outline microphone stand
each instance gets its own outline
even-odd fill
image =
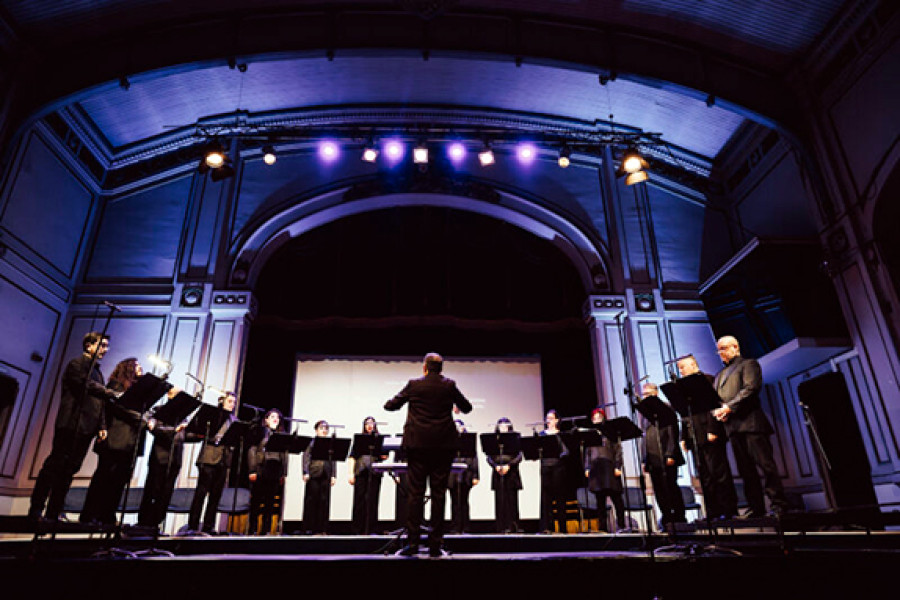
[[[638,422],[636,415],[636,407],[632,368],[629,357],[626,327],[621,318],[625,311],[621,311],[615,317],[617,331],[620,342],[626,386],[624,392],[628,400],[632,420]],[[646,481],[640,466],[642,463],[637,442],[631,445],[638,465],[638,479],[646,525],[644,530],[643,541],[651,560],[655,559],[653,547],[650,542],[650,532],[652,525],[652,508],[648,506],[647,499]],[[624,489],[627,500],[628,493],[626,468],[623,460],[622,477],[625,483]]]
[[[820,438],[814,419],[809,410],[809,406],[803,402],[798,402],[803,413],[805,423],[815,444],[822,474],[823,485],[830,508],[833,512],[837,509],[837,505],[833,489],[830,475],[832,467]]]

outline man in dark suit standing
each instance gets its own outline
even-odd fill
[[[446,490],[458,436],[453,417],[454,406],[464,413],[469,413],[472,409],[471,404],[458,389],[454,381],[442,375],[443,359],[439,354],[430,353],[425,356],[423,368],[424,376],[410,381],[398,394],[384,405],[385,410],[394,411],[409,403],[402,444],[406,453],[408,465],[408,544],[400,553],[411,557],[418,553],[424,508],[424,494],[427,481],[430,486],[431,500],[431,532],[428,539],[429,555],[433,557],[441,556],[442,550]]]
[[[659,423],[644,419],[643,455],[643,468],[650,476],[654,493],[661,512],[661,524],[664,529],[672,531],[675,523],[685,523],[685,507],[678,481],[678,468],[686,463],[678,444],[679,431],[677,421],[673,412],[671,420],[663,420]],[[650,381],[642,386],[642,398],[653,396],[658,397],[658,386]]]
[[[770,439],[774,430],[762,409],[759,393],[763,383],[760,365],[756,360],[742,357],[737,339],[731,336],[724,336],[717,341],[718,353],[725,366],[715,377],[714,385],[722,401],[722,406],[712,412],[715,418],[723,422],[732,446],[739,473],[743,480],[746,497],[750,508],[748,517],[761,517],[766,514],[764,496],[757,467],[762,471],[765,483],[765,493],[769,498],[776,517],[785,511],[787,504]]]
[[[710,411],[692,415],[682,419],[682,449],[693,451],[703,492],[708,516],[712,518],[730,518],[737,515],[737,495],[727,455],[727,440],[724,424],[716,419]],[[678,360],[677,367],[681,377],[701,373],[696,359],[690,355]],[[712,385],[714,381],[713,376],[702,373]]]
[[[203,515],[202,533],[209,534],[215,533],[215,524],[218,508],[232,460],[232,449],[221,443],[226,431],[237,418],[233,413],[236,406],[236,395],[229,391],[218,398],[218,407],[231,414],[217,416],[219,421],[210,424],[209,433],[210,437],[205,439],[197,460],[198,478],[189,512],[187,531],[193,533],[201,532],[201,511]],[[204,501],[206,501],[206,507],[204,512]]]
[[[105,420],[105,406],[107,401],[118,396],[117,392],[106,387],[100,368],[100,361],[109,349],[109,337],[97,332],[89,332],[82,338],[83,353],[68,363],[63,374],[61,389],[61,401],[56,420],[51,452],[44,461],[33,490],[28,518],[36,522],[43,517],[52,522],[60,518],[66,497],[75,475],[80,468],[94,438],[106,439]]]

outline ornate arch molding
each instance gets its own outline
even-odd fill
[[[403,207],[429,206],[449,208],[476,213],[507,222],[552,243],[566,255],[579,275],[587,295],[610,290],[612,281],[609,270],[608,252],[601,241],[592,238],[570,220],[521,195],[480,185],[472,189],[423,192],[380,190],[377,186],[371,187],[366,183],[361,186],[344,185],[300,202],[295,202],[261,221],[232,247],[230,254],[232,258],[228,274],[228,287],[254,288],[263,267],[275,251],[291,240],[319,227],[346,217],[372,211]]]

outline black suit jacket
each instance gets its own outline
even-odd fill
[[[674,459],[675,467],[686,464],[678,443],[679,432],[677,423],[659,426],[647,421],[643,439],[644,463],[648,468],[663,468],[668,458]]]
[[[268,426],[261,428],[260,435],[261,438],[259,442],[248,449],[247,457],[248,469],[249,473],[259,476],[284,477],[287,475],[288,460],[288,451],[271,451],[266,448],[267,444],[273,432]],[[278,472],[273,473],[273,466],[277,468]]]
[[[716,375],[715,387],[724,405],[728,406],[732,411],[725,422],[725,428],[728,433],[759,433],[770,434],[774,431],[762,408],[759,394],[763,383],[761,369],[757,360],[737,356]]]
[[[56,429],[65,429],[88,435],[96,435],[105,424],[105,413],[106,401],[116,395],[114,391],[105,387],[104,379],[100,371],[99,364],[95,362],[91,370],[91,357],[85,353],[68,363],[63,375],[61,390],[61,402],[55,424]]]
[[[454,381],[438,373],[429,373],[420,378],[410,380],[398,394],[384,405],[385,410],[396,411],[406,404],[409,404],[403,436],[402,446],[407,449],[445,449],[452,450],[456,448],[458,434],[453,418],[453,410],[454,404],[462,413],[469,413],[472,409],[471,404],[458,389]]]
[[[236,418],[233,414],[229,414],[224,421],[219,423],[217,428],[209,430],[217,433],[211,433],[211,438],[207,439],[200,452],[196,461],[197,466],[224,464],[226,468],[231,466],[232,454],[232,449],[222,444],[222,438],[230,425]]]
[[[726,434],[724,424],[716,419],[710,411],[692,415],[690,418],[682,418],[682,439],[685,443],[686,449],[693,449],[694,439],[694,434],[696,434],[696,440],[700,447],[709,443],[708,438],[708,434],[712,434],[721,439],[716,441],[723,441]],[[704,373],[703,375],[708,379],[711,385],[715,386],[715,377]]]

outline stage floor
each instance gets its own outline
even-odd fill
[[[172,594],[211,598],[245,598],[276,593],[371,598],[492,598],[535,597],[646,598],[834,598],[852,594],[863,597],[894,597],[900,554],[900,531],[783,531],[763,525],[718,532],[678,532],[674,537],[665,535],[580,533],[573,534],[447,535],[447,555],[440,558],[395,556],[402,542],[397,536],[239,536],[235,535],[143,538],[77,533],[35,536],[24,532],[8,533],[0,541],[0,572],[5,582],[24,581],[36,589],[62,594],[92,595],[163,599]]]

